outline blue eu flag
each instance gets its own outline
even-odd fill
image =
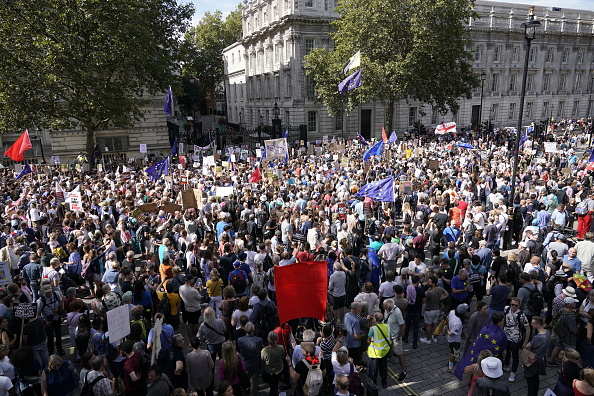
[[[384,143],[382,139],[379,142],[374,145],[363,154],[363,158],[364,162],[369,160],[371,156],[381,156],[383,151],[383,147]]]
[[[16,180],[17,180],[28,174],[32,173],[32,169],[30,168],[29,164],[26,164],[22,169],[20,173],[16,176]]]
[[[146,169],[145,172],[150,175],[151,179],[154,181],[158,180],[162,175],[169,175],[169,159],[168,157],[163,160],[154,164]]]
[[[388,202],[394,202],[394,177],[390,177],[382,180],[372,182],[365,185],[359,190],[358,195],[365,196],[377,201]]]
[[[500,358],[505,350],[508,342],[507,337],[500,327],[492,323],[491,323],[484,326],[475,340],[468,349],[458,364],[453,374],[460,379],[462,379],[464,368],[477,362],[479,355],[483,350],[490,350],[494,357]]]

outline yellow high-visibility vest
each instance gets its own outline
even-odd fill
[[[387,355],[390,350],[390,345],[386,337],[390,337],[389,328],[388,324],[380,323],[373,327],[373,336],[370,344],[368,348],[368,354],[369,358],[381,358]],[[380,328],[384,335],[380,332],[378,328]]]

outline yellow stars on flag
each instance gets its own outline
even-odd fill
[[[495,344],[496,346],[497,342],[496,340],[492,340],[491,342],[494,346]]]
[[[494,349],[496,350],[494,351],[499,351],[500,349],[499,345],[498,347],[497,345]]]
[[[490,335],[489,334],[485,334],[484,337],[485,339],[489,339],[490,337]]]

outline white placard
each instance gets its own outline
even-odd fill
[[[60,165],[60,157],[58,156],[51,156],[52,164],[55,165]]]
[[[147,153],[147,145],[145,144],[140,144],[140,153]]]
[[[215,166],[215,161],[214,156],[208,156],[203,159],[203,165],[208,166]]]
[[[184,153],[184,143],[179,143],[178,146],[178,152],[180,153]]]
[[[236,163],[236,158],[235,154],[231,154],[233,155],[230,155],[230,162],[234,163],[235,161]]]
[[[262,150],[260,149],[256,149],[256,156],[257,158],[261,158],[262,156]]]
[[[339,156],[336,154],[333,155],[333,160],[336,161],[339,159]]]
[[[9,266],[7,262],[0,262],[0,286],[5,286],[12,283],[12,280]]]
[[[545,152],[557,152],[557,143],[555,142],[544,142],[544,146]]]
[[[224,197],[228,196],[232,194],[233,194],[234,187],[218,187],[217,186],[215,195],[217,196]]]
[[[109,333],[109,341],[112,343],[124,338],[130,334],[130,309],[127,303],[123,306],[107,311],[107,318]]]
[[[70,210],[75,211],[81,211],[82,209],[82,203],[81,194],[79,190],[75,190],[75,191],[70,192],[69,196],[70,200]]]

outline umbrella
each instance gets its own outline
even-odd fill
[[[580,288],[585,291],[589,291],[592,290],[592,285],[585,275],[577,273],[573,275],[573,279],[576,284],[577,287]]]
[[[456,146],[460,148],[474,149],[474,148],[471,144],[467,143],[460,143]]]

